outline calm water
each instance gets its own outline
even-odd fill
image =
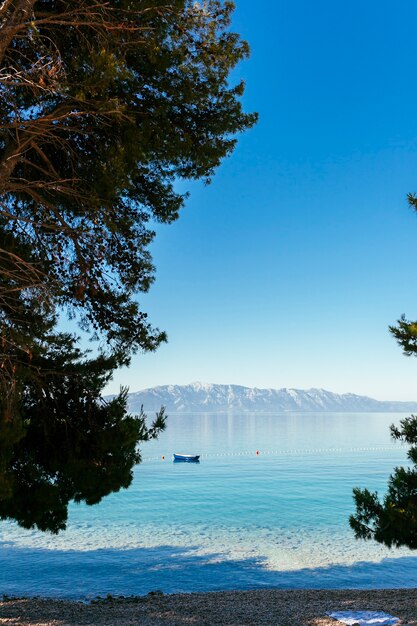
[[[130,489],[108,497],[99,505],[91,507],[76,505],[71,506],[68,530],[56,537],[21,529],[11,523],[0,523],[0,593],[15,595],[43,595],[84,598],[107,594],[143,594],[156,589],[168,592],[269,587],[350,588],[417,586],[417,554],[406,550],[389,550],[372,543],[354,540],[348,525],[348,515],[353,512],[352,487],[362,486],[383,491],[389,474],[395,466],[406,464],[406,449],[390,440],[388,425],[404,416],[396,414],[336,414],[217,415],[170,416],[166,433],[142,448],[143,462],[136,470],[134,481]],[[172,451],[201,454],[201,464],[174,464],[171,460]]]

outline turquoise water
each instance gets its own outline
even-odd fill
[[[348,525],[348,515],[353,512],[352,487],[362,486],[383,491],[389,474],[395,466],[406,464],[406,448],[391,441],[388,426],[405,416],[396,414],[337,414],[218,415],[192,415],[170,416],[167,429],[158,440],[142,447],[143,463],[136,468],[133,484],[129,489],[108,497],[95,506],[72,505],[67,530],[56,537],[18,528],[14,523],[0,523],[0,593],[12,595],[38,595],[84,598],[107,594],[143,594],[156,589],[169,593],[209,590],[271,587],[354,588],[417,586],[417,554],[406,550],[389,550],[371,542],[355,541]],[[202,454],[200,464],[174,464],[171,459],[173,452]]]

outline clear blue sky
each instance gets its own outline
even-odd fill
[[[417,400],[417,360],[404,357],[386,328],[403,313],[417,320],[417,217],[407,205],[406,194],[417,190],[417,3],[413,0],[351,0],[347,2],[299,0],[238,0],[233,28],[251,43],[252,58],[240,66],[237,73],[248,84],[244,100],[246,109],[259,111],[260,120],[256,128],[241,137],[234,154],[222,165],[210,186],[190,184],[191,196],[178,222],[160,228],[152,249],[157,271],[156,282],[141,302],[154,324],[167,331],[170,341],[154,354],[135,356],[129,369],[120,370],[106,391],[115,392],[124,383],[133,391],[162,384],[185,384],[196,380],[264,387],[321,387],[340,393],[349,391],[382,399]]]

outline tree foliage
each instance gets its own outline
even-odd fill
[[[399,547],[404,546],[417,550],[417,416],[412,415],[400,421],[400,427],[391,426],[391,434],[394,439],[400,441],[409,446],[407,456],[413,466],[407,467],[397,467],[389,478],[386,493],[381,501],[377,492],[372,492],[367,489],[354,489],[354,499],[356,507],[356,513],[350,517],[350,524],[357,538],[368,539],[373,539],[390,547]],[[417,355],[417,321],[409,321],[403,314],[395,326],[390,326],[389,330],[407,356]],[[417,211],[417,197],[409,194],[409,203],[413,209]]]
[[[350,517],[350,524],[357,538],[373,539],[390,547],[399,547],[404,546],[417,550],[417,417],[413,415],[400,421],[400,429],[392,424],[391,431],[393,438],[411,446],[408,451],[408,457],[415,467],[397,467],[389,479],[386,493],[381,502],[377,492],[371,492],[367,489],[354,488],[354,498],[356,506],[356,513]]]
[[[163,411],[148,429],[141,414],[137,419],[127,414],[125,392],[109,404],[100,401],[100,392],[116,366],[127,363],[135,350],[154,350],[167,336],[151,325],[136,296],[148,290],[154,279],[154,268],[149,249],[157,224],[174,222],[187,196],[178,190],[177,180],[210,179],[221,160],[233,151],[236,134],[254,125],[257,117],[242,110],[243,83],[230,84],[230,74],[237,63],[248,55],[248,45],[229,29],[233,6],[230,1],[154,0],[3,0],[0,4],[0,517],[16,519],[22,525],[56,532],[64,527],[69,500],[95,503],[104,495],[130,484],[132,466],[140,460],[137,444],[156,435],[164,424]],[[55,331],[57,315],[63,311],[78,318],[82,328],[102,341],[95,360],[81,354],[73,337]]]
[[[46,297],[81,312],[85,325],[105,335],[122,362],[135,349],[154,350],[166,335],[151,327],[133,295],[149,290],[154,270],[149,250],[156,222],[169,223],[176,219],[185,197],[173,187],[177,179],[209,179],[222,159],[233,151],[236,133],[252,126],[257,116],[244,113],[240,102],[243,84],[228,85],[230,70],[248,54],[248,45],[228,29],[234,4],[217,0],[201,3],[185,0],[169,2],[138,0],[116,0],[110,3],[93,0],[8,0],[0,5],[1,40],[0,47],[0,230],[31,245],[41,258],[36,266],[22,254],[17,263],[11,255],[9,259],[22,289],[29,283],[42,288]],[[7,256],[9,249],[4,248],[0,253]]]
[[[19,386],[18,390],[20,419],[3,420],[0,424],[0,519],[12,518],[25,528],[35,527],[55,533],[66,527],[68,503],[72,501],[94,504],[110,493],[129,486],[132,479],[132,467],[141,461],[137,444],[155,437],[165,426],[164,413],[162,409],[150,427],[146,426],[144,412],[136,417],[126,412],[127,390],[123,390],[117,397],[107,402],[100,399],[100,392],[109,379],[114,364],[111,359],[102,356],[86,360],[70,335],[53,333],[45,324],[45,333],[33,352],[24,359],[20,358],[15,378]],[[0,408],[5,412],[4,399],[0,397]]]

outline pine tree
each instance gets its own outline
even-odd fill
[[[186,196],[175,189],[175,182],[181,179],[209,179],[218,165],[234,149],[236,133],[253,126],[257,115],[244,113],[240,101],[244,85],[229,85],[229,74],[236,64],[248,55],[248,45],[228,29],[234,4],[217,0],[201,3],[188,0],[175,1],[119,0],[110,3],[90,0],[9,0],[0,6],[0,215],[0,230],[27,243],[38,254],[37,264],[11,254],[9,248],[0,249],[0,257],[6,258],[19,288],[36,287],[46,300],[81,315],[84,327],[100,334],[124,363],[136,349],[153,350],[167,337],[149,324],[146,313],[141,311],[135,295],[148,290],[155,275],[149,248],[157,222],[170,223],[177,218]]]
[[[385,496],[381,500],[376,492],[357,488],[353,490],[356,509],[355,515],[350,516],[350,525],[354,531],[356,537],[368,540],[372,539],[391,547],[399,547],[404,546],[417,550],[417,416],[413,415],[400,421],[400,428],[392,424],[391,429],[392,438],[401,441],[409,446],[407,455],[412,464],[412,467],[397,467],[389,478]],[[417,355],[417,321],[408,321],[404,315],[397,321],[397,326],[391,326],[389,329],[406,356]],[[409,194],[409,203],[413,209],[417,211],[417,198]]]
[[[187,195],[178,191],[177,180],[210,179],[220,162],[233,151],[238,133],[253,126],[257,116],[242,111],[243,84],[230,85],[230,73],[238,62],[248,56],[248,45],[229,29],[234,6],[230,1],[154,0],[7,0],[0,4],[0,517],[16,519],[21,525],[56,532],[65,527],[68,501],[97,502],[106,494],[129,485],[133,465],[141,460],[136,445],[156,435],[164,424],[163,410],[149,429],[142,414],[137,419],[126,413],[126,391],[109,404],[100,400],[101,390],[115,368],[128,362],[135,350],[154,351],[167,335],[152,326],[136,297],[149,289],[154,279],[154,268],[149,249],[157,223],[172,223],[178,216]],[[101,340],[98,358],[89,360],[78,350],[75,338],[56,332],[57,311],[77,317],[84,331]]]
[[[56,533],[66,527],[69,501],[84,502],[90,505],[97,503],[106,495],[129,486],[132,479],[132,469],[141,459],[138,444],[154,438],[166,426],[163,408],[148,428],[143,410],[138,417],[127,413],[127,389],[110,401],[103,401],[100,396],[116,364],[114,358],[101,356],[87,360],[71,335],[53,332],[53,320],[49,319],[40,340],[33,343],[31,352],[11,359],[18,364],[13,373],[16,388],[14,396],[13,413],[0,423],[0,519],[13,519],[26,528],[36,527],[41,530]],[[0,397],[0,408],[5,415],[7,399]]]

